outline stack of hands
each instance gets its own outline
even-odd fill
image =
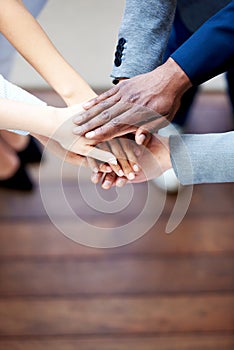
[[[54,109],[53,123],[57,126],[52,128],[47,136],[55,140],[65,149],[71,151],[66,156],[66,160],[78,164],[89,166],[92,170],[91,180],[95,183],[102,182],[102,187],[108,189],[114,185],[121,187],[128,182],[143,182],[159,176],[165,171],[172,168],[169,146],[169,139],[158,135],[156,131],[167,125],[173,118],[179,107],[182,95],[191,85],[189,79],[173,60],[169,59],[166,63],[152,72],[144,74],[122,82],[111,89],[81,105],[76,105],[63,109]],[[64,152],[60,148],[60,152],[64,156]],[[58,154],[58,144],[55,150]],[[156,86],[155,81],[159,82]]]
[[[103,177],[101,171],[106,172],[107,168],[92,160],[92,162],[88,161],[93,171],[92,181],[96,183],[102,180],[104,188],[109,188],[114,185],[121,187],[128,181],[135,182],[140,182],[149,180],[159,176],[168,169],[172,168],[168,138],[160,136],[156,133],[159,129],[166,126],[172,120],[180,105],[182,96],[192,85],[188,77],[174,61],[170,57],[166,63],[149,73],[143,74],[121,82],[116,86],[82,105],[87,110],[72,119],[76,125],[72,132],[83,139],[85,143],[92,142],[96,145],[99,141],[98,147],[103,150],[111,151],[118,161],[117,167],[110,164],[112,171]]]
[[[91,121],[89,111],[85,111],[81,105],[75,105],[65,108],[60,108],[44,106],[35,109],[40,113],[40,109],[46,111],[46,124],[44,130],[41,131],[39,136],[37,132],[37,126],[33,127],[32,124],[30,133],[59,157],[73,164],[80,165],[92,168],[91,181],[96,184],[101,181],[103,189],[108,189],[113,186],[122,187],[128,182],[143,182],[160,175],[171,166],[168,139],[155,134],[145,133],[140,133],[136,126],[129,126],[120,132],[120,136],[114,137],[106,141],[100,142],[100,137],[95,137],[91,139],[86,135],[89,130],[88,126]],[[90,107],[97,103],[97,98],[89,101],[88,106]],[[91,130],[95,129],[92,122]],[[102,103],[97,112],[103,107]],[[96,126],[101,126],[99,121]],[[95,119],[93,116],[93,122],[96,123]],[[146,107],[146,113],[149,113]],[[87,124],[87,118],[90,120]]]
[[[101,95],[97,97],[90,87],[86,87],[88,102],[76,105],[80,92],[73,87],[67,97],[60,93],[66,103],[70,107],[60,108],[48,106],[29,105],[19,102],[2,99],[0,106],[0,111],[2,127],[6,129],[12,129],[27,130],[40,141],[65,160],[77,165],[89,166],[92,170],[91,180],[95,183],[102,182],[102,187],[107,189],[114,185],[121,187],[130,181],[135,182],[147,181],[160,175],[172,167],[169,146],[169,139],[158,135],[156,131],[167,125],[173,118],[180,104],[181,96],[191,85],[189,79],[174,61],[169,59],[166,63],[153,71],[124,81]],[[74,86],[79,86],[80,79],[75,73]],[[22,117],[18,118],[19,110]]]

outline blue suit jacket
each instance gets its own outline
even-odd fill
[[[234,0],[233,0],[215,15],[205,22],[189,39],[174,52],[171,56],[181,67],[187,74],[193,84],[200,84],[219,74],[228,70],[229,68],[234,67]]]

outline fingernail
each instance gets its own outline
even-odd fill
[[[91,181],[96,184],[97,182],[98,184],[99,178],[97,174],[94,174],[93,176],[92,174]]]
[[[108,189],[111,185],[111,182],[107,180],[105,181],[104,182],[102,186],[104,189]]]
[[[116,184],[117,187],[123,187],[125,185],[126,181],[123,179],[117,179]]]
[[[128,177],[129,180],[133,180],[135,177],[134,173],[129,173],[127,177]]]
[[[134,164],[133,166],[133,170],[137,172],[139,171],[139,168],[137,164]]]
[[[140,144],[143,144],[146,138],[147,137],[143,134],[139,135],[138,139]]]
[[[87,108],[88,108],[92,105],[91,104],[90,102],[86,102],[82,104],[82,107]]]
[[[95,132],[93,131],[86,133],[85,136],[87,138],[93,138],[95,136]]]
[[[120,177],[124,176],[124,173],[121,169],[120,171],[119,169],[118,174]]]
[[[105,166],[105,171],[108,172],[112,172],[112,171],[111,167],[107,166]]]
[[[117,162],[116,158],[111,158],[107,161],[109,164],[116,165],[117,165]]]

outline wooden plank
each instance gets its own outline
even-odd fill
[[[121,260],[105,259],[100,259],[90,262],[69,259],[56,261],[12,261],[1,262],[0,267],[0,280],[4,282],[0,284],[0,296],[51,296],[76,295],[117,294],[127,295],[165,293],[197,293],[213,291],[225,292],[234,290],[234,278],[233,273],[234,257],[217,257],[198,257],[190,258],[184,257],[174,258],[156,258],[140,259],[122,258]]]
[[[168,216],[175,202],[176,196],[168,196],[165,206],[163,204],[165,198],[161,191],[152,184],[148,183],[133,185],[133,192],[131,193],[125,188],[121,189],[121,200],[123,204],[130,199],[129,204],[125,206],[118,212],[111,215],[106,208],[109,202],[109,207],[113,206],[113,202],[117,195],[115,188],[107,191],[101,189],[96,192],[95,186],[84,180],[80,185],[73,179],[64,181],[62,192],[59,191],[60,185],[60,181],[54,180],[48,183],[43,183],[44,193],[46,193],[46,202],[54,216],[59,218],[68,216],[67,212],[67,207],[72,208],[76,214],[83,218],[96,217],[105,221],[107,215],[123,223],[131,217],[142,211],[150,191],[152,196],[149,202],[149,208],[146,214],[150,217],[154,214],[156,209],[161,203],[164,208],[162,215]],[[199,215],[203,216],[226,215],[233,215],[234,209],[234,184],[230,183],[222,184],[198,185],[194,187],[193,195],[187,215]],[[47,213],[42,203],[40,190],[43,189],[38,187],[33,194],[23,194],[15,193],[14,195],[8,191],[0,190],[0,218],[4,219],[29,218],[47,218]],[[96,203],[97,210],[88,204],[90,197]],[[103,201],[99,200],[103,197]]]
[[[157,334],[164,333],[211,332],[233,331],[234,319],[233,311],[234,301],[234,296],[229,294],[222,296],[212,295],[195,296],[191,297],[186,296],[174,297],[151,297],[147,298],[137,297],[115,297],[107,298],[107,297],[71,299],[62,298],[54,299],[46,298],[39,300],[21,299],[17,300],[5,299],[0,299],[0,336],[64,335],[115,334]]]
[[[226,217],[224,221],[215,216],[211,218],[203,217],[198,219],[189,217],[184,219],[175,231],[168,236],[164,232],[167,221],[165,218],[160,219],[149,232],[135,242],[119,248],[111,249],[96,249],[87,247],[74,242],[63,235],[49,220],[36,222],[20,221],[10,223],[8,222],[2,222],[0,226],[0,259],[7,258],[11,259],[16,257],[44,257],[48,256],[53,257],[65,256],[86,259],[90,257],[101,257],[131,254],[144,255],[152,254],[156,255],[185,254],[190,256],[194,254],[215,254],[234,253],[233,236],[233,217]],[[82,230],[82,225],[78,228],[76,223],[68,222],[67,224],[71,227]]]
[[[122,350],[128,350],[132,349],[137,350],[153,350],[157,349],[164,350],[227,350],[233,350],[234,346],[234,336],[228,335],[220,335],[213,334],[209,335],[201,335],[157,337],[141,337],[135,338],[131,337],[125,338],[121,336],[115,337],[91,337],[83,339],[78,337],[61,337],[30,339],[23,339],[19,338],[7,340],[0,340],[0,348],[6,350],[62,350]]]

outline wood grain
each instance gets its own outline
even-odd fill
[[[62,337],[51,337],[47,338],[43,337],[40,338],[36,337],[24,339],[15,337],[11,340],[0,340],[0,348],[6,350],[78,350],[76,349],[83,350],[127,350],[131,349],[138,350],[153,350],[157,349],[164,350],[218,350],[233,350],[234,344],[234,336],[230,335],[220,336],[216,334],[204,335],[195,334],[197,335],[171,336],[163,336],[126,337],[122,336],[98,337],[94,336],[90,337],[75,337],[77,336],[69,337],[68,336]]]
[[[223,292],[234,291],[234,277],[233,273],[234,257],[196,257],[190,258],[186,257],[154,258],[141,258],[103,259],[95,259],[89,262],[70,259],[54,261],[47,260],[35,261],[9,261],[0,263],[0,280],[5,282],[0,284],[0,296],[42,296],[85,295],[90,296],[98,294],[107,295],[119,294],[124,295],[176,293],[197,293],[213,291],[214,292]]]
[[[86,335],[93,334],[130,334],[175,333],[222,331],[232,331],[234,323],[234,315],[230,311],[234,306],[234,295],[230,294],[226,294],[222,296],[212,294],[203,296],[151,297],[126,297],[122,298],[118,297],[72,298],[68,299],[64,298],[45,298],[41,300],[16,300],[0,300],[0,335],[10,335],[14,336],[25,335],[61,335],[82,334]]]

